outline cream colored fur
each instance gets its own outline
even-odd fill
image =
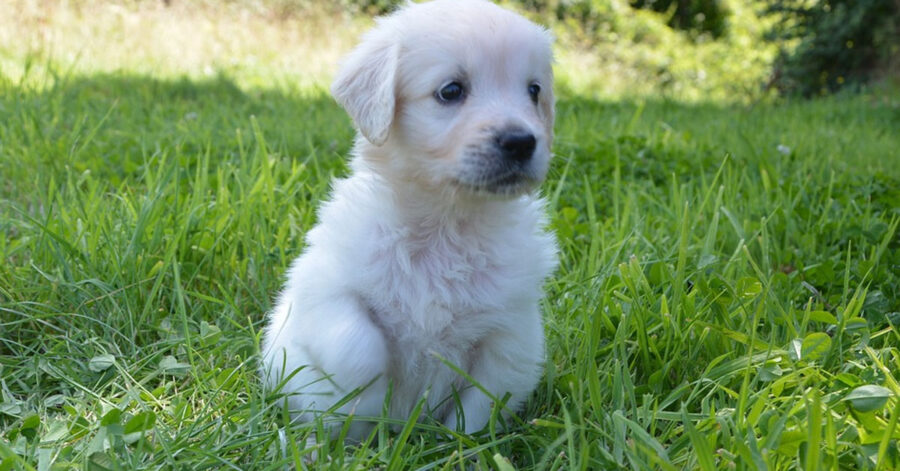
[[[361,391],[337,412],[359,416],[379,416],[387,403],[390,417],[405,420],[426,392],[427,412],[450,427],[474,433],[487,425],[493,400],[443,362],[458,366],[497,399],[508,395],[507,409],[517,410],[539,382],[544,356],[544,335],[539,307],[543,282],[556,266],[555,238],[545,230],[544,203],[535,193],[549,166],[553,119],[551,38],[544,29],[489,2],[477,0],[440,0],[408,5],[379,22],[346,59],[331,90],[359,128],[349,177],[335,182],[331,199],[320,207],[318,224],[307,234],[304,253],[294,262],[265,331],[262,345],[264,381],[271,387],[282,384],[294,415],[306,422],[361,387]],[[499,136],[510,129],[535,136],[535,147],[529,159],[505,163],[498,149]],[[438,97],[440,89],[455,80],[466,87],[465,99],[447,104]],[[364,438],[372,424],[354,420],[350,430],[352,438]],[[541,90],[535,99],[529,92],[536,83]]]

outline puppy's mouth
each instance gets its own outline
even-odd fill
[[[476,194],[506,196],[517,196],[533,190],[543,179],[547,158],[544,148],[535,148],[535,138],[529,133],[508,133],[501,135],[507,142],[493,134],[487,139],[474,145],[467,146],[465,154],[459,159],[460,164],[453,179],[455,186]]]
[[[454,183],[458,186],[477,193],[504,196],[516,196],[527,192],[534,188],[539,182],[536,177],[520,169],[507,169],[503,171],[487,173],[480,173],[475,175],[467,174],[460,175],[455,179]]]

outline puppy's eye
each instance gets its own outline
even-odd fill
[[[537,103],[541,88],[540,84],[536,83],[531,83],[528,88],[528,92],[533,102]]]
[[[462,100],[464,93],[464,86],[458,82],[454,81],[442,86],[436,93],[436,97],[440,102],[450,104]]]

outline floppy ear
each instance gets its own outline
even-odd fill
[[[331,91],[336,100],[349,114],[365,138],[375,145],[382,145],[387,140],[395,110],[395,79],[397,68],[398,44],[390,39],[390,35],[376,29],[364,37],[363,42],[345,59],[331,87]]]

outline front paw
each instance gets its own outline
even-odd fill
[[[448,414],[443,423],[447,428],[455,432],[459,432],[471,435],[484,429],[488,424],[492,415],[493,402],[488,398],[479,392],[477,398],[473,398],[471,394],[463,399],[462,403],[458,407],[454,407]]]

